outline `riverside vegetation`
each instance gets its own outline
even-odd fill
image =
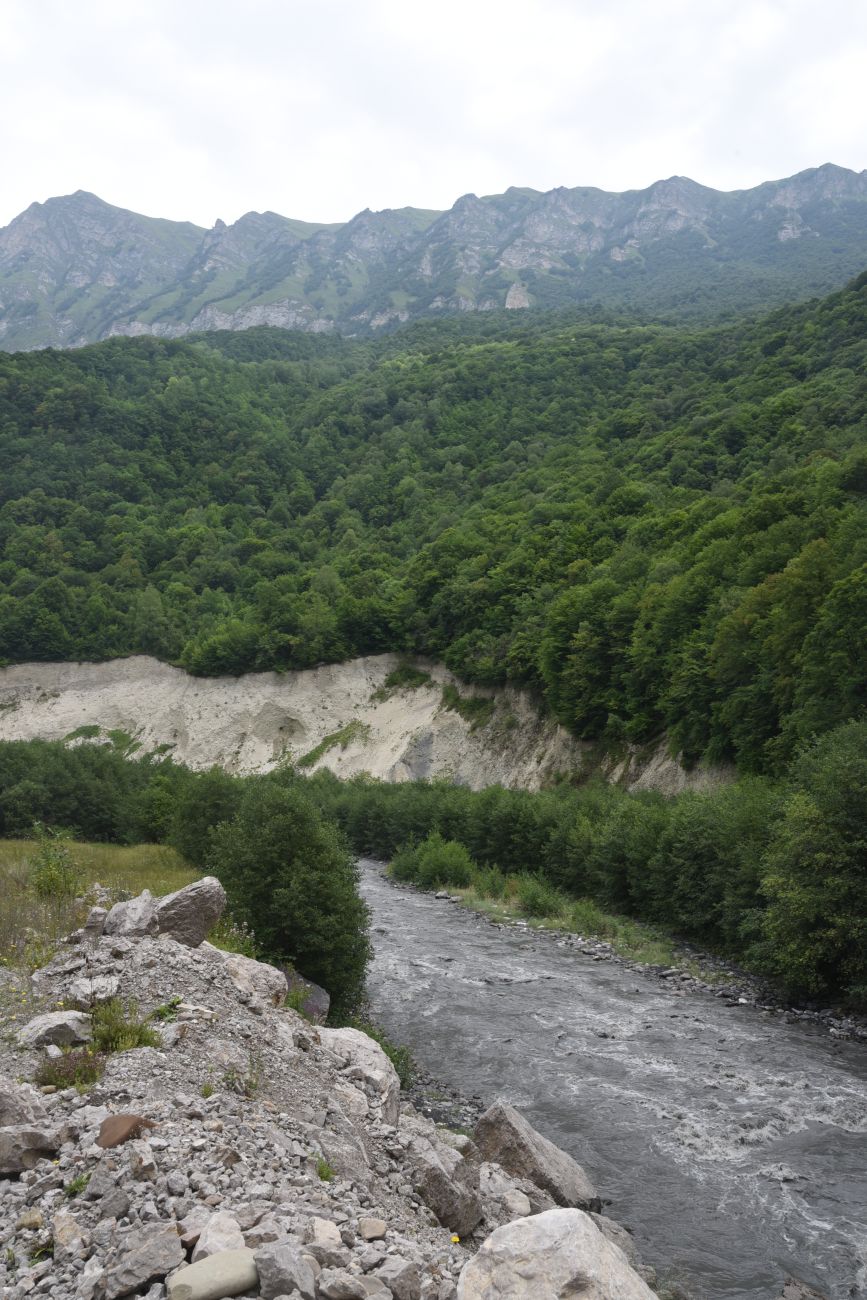
[[[867,835],[867,723],[850,721],[806,747],[783,782],[753,776],[706,794],[686,793],[668,801],[656,794],[629,794],[603,783],[531,793],[493,787],[477,793],[442,782],[391,785],[361,777],[343,783],[324,771],[307,778],[288,766],[266,776],[235,778],[218,769],[196,774],[159,755],[129,758],[110,746],[32,741],[0,744],[0,835],[26,835],[34,822],[50,820],[86,839],[131,843],[149,836],[172,845],[195,867],[214,871],[224,880],[234,917],[252,929],[265,955],[292,961],[348,1009],[359,1000],[367,954],[366,912],[359,900],[351,852],[395,859],[395,869],[427,886],[472,886],[485,897],[511,893],[525,913],[560,911],[567,896],[583,927],[621,927],[621,938],[634,943],[627,918],[612,922],[607,913],[649,922],[766,972],[791,996],[840,1000],[863,1007],[867,985],[867,880],[862,869]]]

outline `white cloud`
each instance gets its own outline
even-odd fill
[[[867,165],[867,100],[861,87],[867,59],[867,7],[859,0],[688,0],[521,0],[442,0],[434,7],[399,0],[248,0],[243,7],[225,0],[78,0],[7,0],[0,11],[0,104],[4,168],[0,224],[34,200],[84,187],[121,206],[209,225],[218,215],[231,221],[250,208],[269,208],[306,219],[342,220],[364,206],[449,206],[461,192],[494,193],[512,184],[537,187],[589,184],[611,189],[637,188],[676,172],[724,189],[743,187],[829,160],[859,169]]]

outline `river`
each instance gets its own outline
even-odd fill
[[[479,916],[432,895],[390,885],[375,862],[363,861],[361,890],[371,907],[374,954],[368,982],[374,1016],[394,1039],[409,1046],[422,1067],[465,1094],[507,1099],[586,1169],[611,1205],[607,1212],[631,1229],[645,1261],[687,1288],[697,1300],[774,1300],[789,1274],[817,1287],[833,1300],[867,1296],[867,1046],[833,1039],[826,1030],[746,1006],[729,1007],[708,993],[678,995],[661,981],[612,961],[600,962],[529,928],[496,928]]]

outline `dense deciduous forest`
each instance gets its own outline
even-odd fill
[[[0,356],[0,656],[7,661],[90,659],[149,652],[203,675],[301,667],[387,649],[429,653],[480,686],[510,681],[530,687],[572,731],[612,743],[645,740],[665,730],[686,757],[734,758],[744,772],[781,772],[805,740],[863,712],[867,682],[867,450],[867,274],[827,300],[779,310],[759,323],[697,331],[550,316],[495,317],[418,326],[378,341],[353,342],[260,329],[181,342],[117,339],[77,351]]]

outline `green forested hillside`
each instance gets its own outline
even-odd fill
[[[206,674],[304,666],[392,648],[430,653],[482,686],[509,679],[537,690],[566,725],[584,736],[641,741],[666,729],[688,756],[734,757],[744,769],[778,770],[802,740],[863,711],[867,681],[863,630],[867,622],[867,341],[867,276],[822,302],[781,310],[758,324],[703,331],[588,323],[562,317],[484,318],[418,327],[374,342],[354,343],[265,329],[182,342],[116,339],[75,352],[0,356],[0,655],[9,661],[109,657],[141,650]]]

